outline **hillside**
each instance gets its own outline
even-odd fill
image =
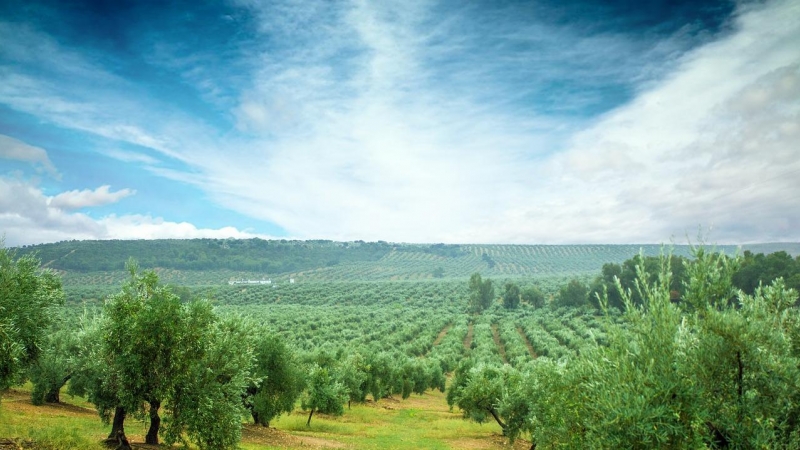
[[[620,263],[641,251],[646,255],[657,255],[663,249],[658,245],[491,245],[398,244],[382,242],[361,242],[210,239],[190,240],[74,241],[28,246],[18,249],[21,254],[36,252],[45,266],[65,274],[65,284],[116,284],[123,276],[124,265],[129,258],[135,258],[141,267],[158,269],[165,282],[186,285],[207,285],[222,284],[234,278],[286,280],[291,277],[299,281],[361,281],[416,280],[436,278],[459,279],[476,272],[495,277],[537,277],[568,276],[596,273],[606,262]],[[758,253],[785,250],[794,255],[800,254],[800,244],[794,243],[745,245],[741,247]],[[673,248],[675,254],[686,256],[691,252],[689,246],[680,245]],[[719,246],[730,255],[739,249],[735,246]]]

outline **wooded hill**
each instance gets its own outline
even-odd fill
[[[114,280],[130,257],[137,260],[141,267],[158,268],[170,281],[186,285],[213,284],[222,283],[233,277],[291,277],[308,281],[353,281],[416,280],[432,278],[465,279],[475,272],[497,277],[511,277],[568,276],[597,273],[604,263],[620,263],[641,251],[647,256],[656,256],[663,250],[660,245],[493,245],[402,244],[382,242],[339,242],[323,240],[296,241],[282,240],[193,239],[187,240],[170,239],[166,240],[127,240],[73,241],[27,246],[17,249],[20,255],[35,253],[45,266],[65,273],[67,285],[73,277],[81,278],[104,271]],[[745,250],[768,253],[783,250],[792,255],[800,255],[800,243],[775,243],[738,246],[727,245],[716,248],[730,255]],[[690,246],[677,244],[672,250],[675,255],[690,256]]]

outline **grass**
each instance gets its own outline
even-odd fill
[[[500,429],[495,423],[477,424],[464,420],[459,413],[449,411],[443,394],[437,391],[430,391],[422,396],[414,395],[406,400],[384,399],[362,405],[353,405],[343,416],[335,417],[315,413],[310,426],[306,426],[307,413],[296,411],[274,421],[269,429],[249,424],[244,425],[241,447],[246,450],[287,449],[388,449],[527,449],[530,444],[519,440],[513,447],[502,437]],[[62,405],[33,406],[30,402],[30,386],[4,392],[0,405],[0,438],[20,438],[34,440],[42,450],[102,449],[100,442],[108,433],[109,426],[102,424],[93,408],[83,400],[62,394]],[[126,429],[132,442],[143,442],[145,425],[129,418]]]
[[[107,427],[103,425],[94,409],[81,399],[69,399],[66,394],[62,394],[63,403],[58,405],[35,406],[30,403],[30,385],[17,389],[12,389],[3,393],[0,405],[0,438],[18,438],[35,441],[38,449],[69,450],[87,449],[85,450],[104,449],[100,442],[108,433]]]

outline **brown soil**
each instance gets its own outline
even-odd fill
[[[497,324],[493,323],[491,326],[493,337],[494,342],[498,349],[504,363],[508,365],[508,362],[504,346],[500,339]]]
[[[494,434],[489,439],[483,438],[464,438],[453,441],[448,441],[452,444],[453,448],[478,450],[483,449],[495,449],[499,448],[511,450],[529,450],[531,445],[528,441],[521,439],[516,440],[512,445],[507,438],[499,434]]]
[[[471,322],[468,327],[468,331],[463,344],[465,349],[465,350],[469,351],[470,350],[473,337],[473,325]]]
[[[537,358],[537,355],[535,351],[521,327],[517,327],[517,331],[520,336],[525,344],[530,354],[533,358]]]
[[[437,337],[433,343],[433,347],[439,345],[451,327],[451,324],[447,324],[440,332],[437,336]]]
[[[310,436],[300,436],[289,434],[281,430],[273,428],[268,428],[252,424],[243,426],[242,433],[242,441],[245,442],[281,448],[293,447],[300,447],[314,449],[346,448],[341,442]]]

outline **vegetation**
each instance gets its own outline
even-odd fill
[[[15,251],[5,248],[0,240],[0,393],[5,389],[24,380],[28,371],[38,361],[46,330],[52,320],[53,307],[63,303],[63,295],[60,280],[53,272],[40,270],[40,262],[34,257],[29,255],[17,257]]]
[[[574,448],[719,448],[732,446],[748,448],[796,448],[800,443],[796,421],[800,388],[800,356],[797,349],[800,325],[797,307],[793,306],[798,294],[779,279],[750,295],[736,290],[731,281],[740,260],[699,250],[685,268],[687,277],[681,302],[673,302],[670,258],[662,258],[656,278],[651,277],[640,258],[635,283],[641,302],[635,303],[632,295],[616,281],[625,309],[621,322],[609,321],[606,326],[607,344],[584,345],[579,353],[558,362],[543,357],[517,369],[464,362],[458,369],[447,401],[462,407],[469,418],[481,422],[490,413],[510,438],[529,435],[536,446],[548,448],[565,445]],[[605,307],[609,301],[605,297],[599,302]]]
[[[127,278],[102,303],[70,304],[56,309],[61,290],[54,283],[45,318],[35,330],[35,356],[15,370],[14,385],[28,378],[34,383],[26,388],[34,404],[50,404],[64,401],[63,391],[84,397],[112,427],[111,438],[129,430],[123,428],[131,420],[144,421],[148,432],[140,438],[148,442],[187,443],[199,448],[236,448],[247,426],[248,435],[270,426],[290,433],[311,433],[363,421],[371,424],[368,411],[393,411],[402,402],[445,400],[453,412],[515,440],[530,440],[537,448],[713,448],[734,447],[791,448],[798,444],[795,422],[799,412],[800,335],[795,292],[785,285],[797,274],[797,261],[787,255],[745,255],[743,259],[699,251],[690,257],[640,256],[599,266],[600,276],[502,277],[491,271],[511,267],[502,252],[486,252],[486,246],[432,246],[426,255],[442,266],[441,260],[489,256],[496,266],[490,270],[494,280],[474,272],[470,279],[380,281],[297,282],[270,285],[162,285],[163,271],[141,271],[130,263]],[[387,255],[421,254],[413,245],[392,248]],[[15,319],[3,317],[6,329],[20,329]],[[751,292],[738,289],[745,281],[757,286]],[[435,447],[433,441],[415,440],[418,447]],[[391,419],[412,427],[411,417]],[[50,277],[32,265],[34,277]],[[256,425],[243,425],[243,417],[252,417]],[[495,297],[495,282],[504,289]],[[445,374],[453,374],[446,390]]]
[[[492,280],[488,279],[482,279],[480,273],[474,273],[469,280],[469,310],[472,312],[480,312],[489,307],[490,307],[494,299],[494,288]]]
[[[301,368],[294,355],[282,339],[262,331],[256,339],[255,346],[255,357],[254,374],[256,378],[252,380],[247,390],[246,406],[256,424],[268,427],[271,421],[284,413],[288,413],[293,410],[296,401],[304,389],[304,378]]]
[[[509,282],[505,284],[503,296],[503,303],[504,307],[508,309],[512,309],[517,308],[520,302],[521,292],[519,286],[514,283]]]
[[[396,279],[408,280],[438,278],[463,279],[478,271],[493,277],[545,277],[595,274],[605,262],[619,264],[641,250],[645,256],[659,256],[660,245],[445,245],[318,241],[192,239],[188,240],[88,241],[74,241],[28,246],[18,249],[19,255],[36,254],[48,268],[64,272],[65,286],[118,285],[127,278],[124,266],[129,257],[136,259],[142,267],[154,268],[165,283],[183,285],[221,284],[233,277],[270,277],[284,280],[291,275],[307,281],[374,281]],[[675,245],[675,255],[690,257],[690,247]],[[737,251],[735,247],[728,246],[719,248],[731,254]],[[787,243],[784,248],[798,253],[798,248]]]

